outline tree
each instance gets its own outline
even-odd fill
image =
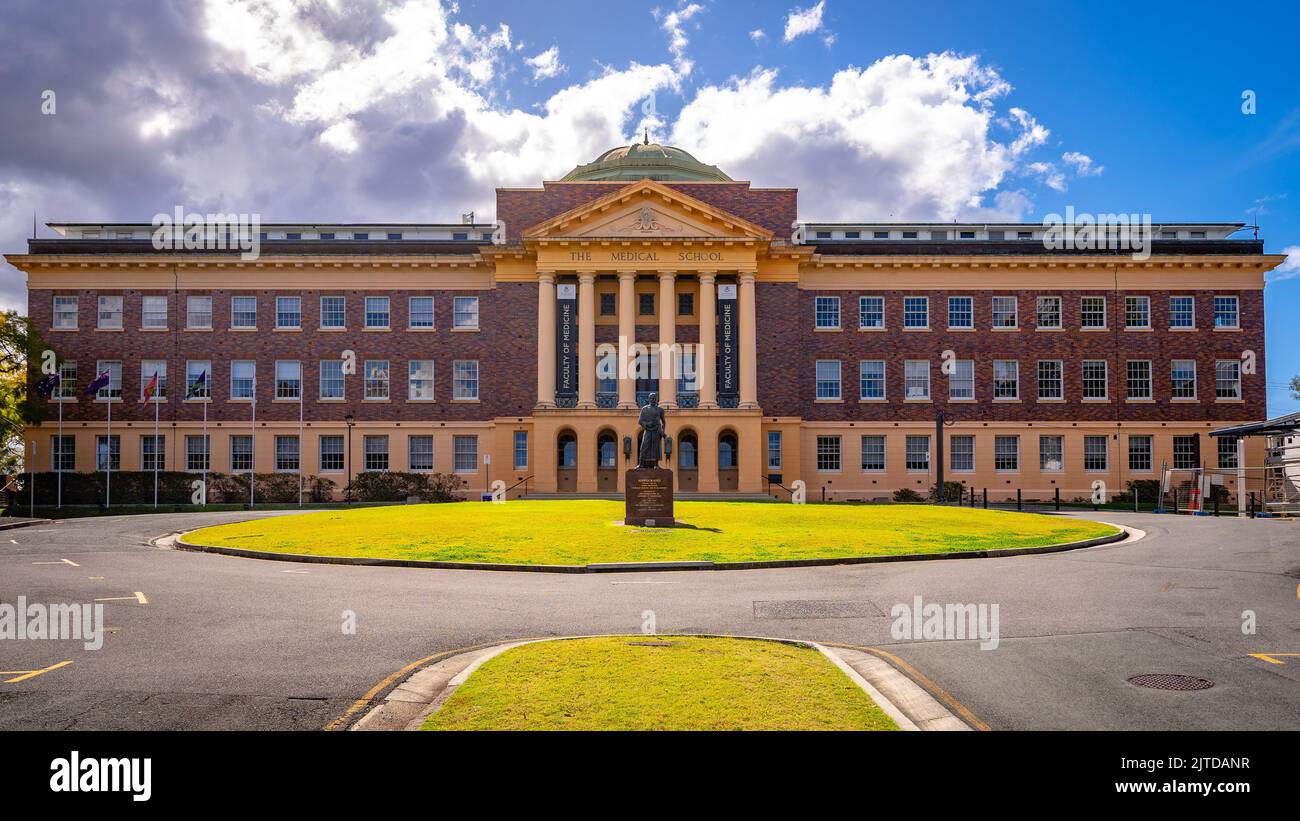
[[[45,344],[33,327],[29,318],[20,316],[14,311],[0,312],[0,476],[12,476],[25,469],[24,462],[25,451],[23,433],[26,426],[39,423],[45,416],[45,403],[32,396],[29,387],[29,377],[38,367]]]
[[[1295,399],[1300,399],[1300,374],[1292,378],[1290,382],[1289,387],[1292,393],[1292,397]]]

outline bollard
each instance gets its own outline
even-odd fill
[[[1054,497],[1055,509],[1058,513],[1060,510],[1060,490],[1059,486],[1055,488]]]
[[[1017,509],[1018,511],[1023,510],[1022,497],[1022,491],[1018,486],[1017,490],[1016,499]]]
[[[1213,495],[1213,500],[1214,508],[1213,515],[1217,518],[1220,514],[1220,499],[1217,493]]]
[[[976,496],[974,487],[972,486],[970,489],[969,500],[969,504],[972,509],[976,506],[975,497]]]
[[[983,509],[988,509],[988,493],[987,488],[984,488],[982,494]]]
[[[1250,515],[1253,519],[1256,513],[1256,497],[1255,492],[1251,491],[1250,494]]]
[[[1140,512],[1139,505],[1139,491],[1134,483],[1133,489],[1134,505],[1134,512],[1136,513]]]

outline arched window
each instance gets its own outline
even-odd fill
[[[606,469],[617,468],[617,438],[612,432],[606,431],[598,435],[598,460],[599,468]]]
[[[558,466],[561,468],[576,468],[576,447],[577,449],[576,436],[571,432],[564,432],[558,438],[558,454],[557,452]]]
[[[683,432],[678,445],[678,469],[689,470],[697,469],[698,448],[696,434],[689,432]]]
[[[733,469],[737,468],[738,458],[738,444],[736,435],[731,432],[724,432],[719,437],[719,469]]]

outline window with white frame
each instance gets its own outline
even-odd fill
[[[1037,328],[1060,329],[1062,325],[1061,298],[1057,296],[1039,296],[1037,300]]]
[[[53,328],[63,330],[75,330],[78,326],[78,296],[54,296],[53,301]]]
[[[930,364],[928,360],[905,360],[905,400],[930,400]]]
[[[994,379],[993,388],[993,399],[1013,400],[1019,398],[1018,385],[1018,360],[995,360],[993,364]]]
[[[818,471],[830,471],[837,472],[841,470],[841,437],[833,435],[818,435],[816,439],[816,462]]]
[[[453,327],[457,329],[477,329],[479,325],[479,297],[455,297],[453,304]]]
[[[388,360],[366,360],[363,365],[364,371],[364,400],[389,400],[390,369]]]
[[[342,472],[345,468],[345,454],[344,435],[321,435],[319,439],[319,471],[324,472]]]
[[[682,393],[695,393],[699,391],[698,379],[697,352],[692,345],[686,344],[676,353],[677,373],[677,392]]]
[[[1195,360],[1172,360],[1171,365],[1171,396],[1175,399],[1197,399],[1196,364]]]
[[[408,302],[408,327],[415,329],[434,329],[434,298],[430,296],[411,296]]]
[[[925,329],[929,327],[928,314],[928,297],[918,296],[904,296],[904,328]]]
[[[76,455],[76,437],[72,435],[58,436],[50,436],[51,470],[58,472],[70,472],[75,471]]]
[[[954,472],[973,472],[975,467],[975,437],[971,435],[952,435],[949,443],[950,451],[950,469]]]
[[[168,325],[168,296],[142,296],[142,320],[141,327],[145,329],[166,329]]]
[[[255,376],[255,362],[251,360],[233,360],[231,364],[230,399],[252,399],[254,394]]]
[[[969,296],[949,296],[948,301],[948,327],[955,329],[968,329],[973,328],[973,298]]]
[[[97,360],[94,379],[98,379],[100,374],[107,372],[108,376],[108,383],[103,387],[99,389],[96,395],[97,399],[122,399],[122,362],[118,360]]]
[[[868,329],[880,329],[885,327],[884,314],[884,298],[876,296],[864,296],[859,298],[859,328]]]
[[[1237,296],[1214,296],[1214,322],[1216,328],[1239,328],[1239,301]]]
[[[838,330],[840,326],[840,298],[836,296],[816,296],[815,301],[815,328],[820,329],[831,329]]]
[[[322,360],[319,364],[320,377],[319,382],[319,399],[340,400],[345,398],[345,379],[342,360]]]
[[[930,466],[930,436],[907,436],[905,444],[905,465],[907,470],[911,472],[928,471]]]
[[[141,392],[140,397],[141,401],[145,401],[145,389],[149,386],[156,375],[157,383],[151,397],[151,401],[164,401],[167,397],[167,360],[141,360]]]
[[[340,329],[345,327],[346,315],[346,302],[344,296],[320,296],[320,328]]]
[[[1153,469],[1152,450],[1152,435],[1128,435],[1128,466],[1130,471],[1139,472],[1149,472]]]
[[[302,398],[302,370],[300,361],[277,360],[275,364],[275,398],[295,400]]]
[[[995,436],[995,470],[1001,472],[1014,472],[1019,470],[1019,436]]]
[[[120,435],[96,435],[96,471],[120,471],[121,469]]]
[[[1147,360],[1127,360],[1126,368],[1127,398],[1132,399],[1152,399],[1152,379],[1151,362]]]
[[[477,360],[456,360],[453,364],[453,400],[477,400],[479,396],[479,364]]]
[[[434,452],[433,437],[426,435],[413,435],[408,437],[408,470],[415,472],[431,472],[434,467]]]
[[[515,431],[513,438],[513,465],[516,470],[522,470],[527,468],[529,464],[528,431]]]
[[[1229,400],[1240,399],[1242,395],[1241,388],[1241,362],[1237,360],[1216,360],[1215,377],[1216,399],[1223,400]]]
[[[257,317],[257,301],[255,296],[236,296],[231,298],[231,327],[251,329],[256,327]]]
[[[389,470],[389,444],[387,435],[365,435],[363,439],[364,470],[368,472],[385,471]]]
[[[1193,296],[1171,296],[1170,301],[1170,327],[1176,329],[1195,329],[1195,301]]]
[[[276,329],[299,329],[301,325],[301,298],[297,296],[278,296],[276,300]]]
[[[1037,364],[1037,376],[1038,396],[1039,400],[1060,400],[1064,398],[1063,387],[1063,365],[1061,360],[1039,360]]]
[[[1125,328],[1146,329],[1151,328],[1150,298],[1146,296],[1125,296]]]
[[[461,473],[473,473],[478,471],[478,437],[473,435],[461,435],[453,437],[454,472]]]
[[[992,327],[997,328],[1016,328],[1018,323],[1017,314],[1017,298],[1012,296],[994,296],[992,300]]]
[[[408,360],[408,400],[415,401],[432,401],[434,397],[434,360]]]
[[[885,360],[865,360],[860,362],[860,400],[882,400],[886,399]]]
[[[1039,437],[1040,445],[1040,470],[1044,472],[1062,472],[1064,468],[1063,453],[1063,437],[1058,435],[1044,435]]]
[[[885,435],[862,435],[861,440],[861,469],[865,472],[883,472],[886,468],[886,458]]]
[[[1084,470],[1091,472],[1103,472],[1108,470],[1108,436],[1098,436],[1084,436]]]
[[[1082,364],[1082,398],[1086,400],[1106,400],[1108,396],[1107,360],[1084,360]]]
[[[141,456],[141,471],[160,471],[165,470],[166,457],[165,452],[165,435],[143,435],[140,440]]]
[[[974,360],[954,360],[953,365],[953,371],[949,378],[950,400],[975,400],[975,385]]]
[[[769,471],[779,471],[782,467],[782,436],[780,431],[769,431],[767,435],[767,466]]]
[[[364,301],[365,317],[365,329],[388,329],[390,325],[390,301],[388,296],[367,296]]]
[[[249,472],[254,470],[255,465],[253,443],[253,438],[250,434],[231,435],[229,442],[230,472]]]
[[[1198,436],[1194,435],[1174,435],[1173,440],[1173,468],[1178,469],[1194,469],[1200,467],[1199,444]]]
[[[1102,296],[1083,296],[1081,300],[1081,328],[1106,328],[1106,299]]]
[[[1217,437],[1217,445],[1218,467],[1221,469],[1237,469],[1239,465],[1238,440],[1234,437]]]
[[[837,400],[841,398],[841,364],[839,360],[817,360],[815,364],[816,377],[815,396],[817,400]]]
[[[98,306],[97,315],[97,329],[122,329],[123,297],[119,295],[100,295],[97,302]]]
[[[274,440],[275,456],[275,472],[298,472],[300,467],[300,458],[299,437],[295,435],[276,435]]]
[[[187,318],[186,327],[192,329],[212,329],[213,303],[212,296],[188,296],[187,301]]]
[[[187,435],[185,438],[186,470],[200,472],[210,470],[210,438],[203,435]]]
[[[59,399],[69,399],[78,397],[78,368],[76,360],[64,360],[59,363],[59,383],[53,395]]]

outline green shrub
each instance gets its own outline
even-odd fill
[[[463,487],[464,481],[458,476],[445,474],[407,473],[392,471],[376,471],[357,474],[347,488],[347,492],[353,500],[365,502],[399,502],[414,498],[424,502],[449,502],[461,499],[455,492]]]
[[[919,503],[927,500],[911,488],[901,488],[893,492],[892,498],[894,502],[907,503]]]
[[[942,501],[949,502],[961,502],[966,491],[965,487],[961,482],[949,481],[945,481],[943,485],[943,492]],[[930,490],[930,497],[934,498],[937,486],[932,486]]]

